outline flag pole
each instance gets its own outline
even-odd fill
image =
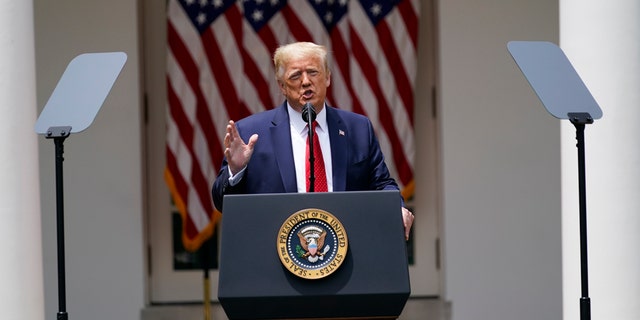
[[[202,246],[202,256],[203,280],[203,296],[204,320],[211,320],[210,286],[209,269],[209,263],[210,239],[207,239]]]
[[[204,272],[203,287],[204,285],[204,319],[207,320],[211,320],[211,313],[210,292],[210,288],[209,271],[207,268]]]

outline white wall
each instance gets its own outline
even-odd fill
[[[89,1],[59,0],[34,0],[36,51],[37,99],[39,109],[43,107],[70,60],[77,55],[87,52],[122,51],[128,54],[128,61],[92,125],[84,132],[73,135],[65,141],[64,167],[67,309],[70,319],[139,319],[139,314],[144,305],[145,283],[142,212],[143,206],[141,159],[142,155],[140,91],[137,2],[129,0]],[[47,319],[54,318],[58,310],[57,260],[55,218],[55,191],[54,150],[52,141],[41,138],[39,142],[44,263],[45,309]]]
[[[560,122],[546,112],[507,51],[506,45],[509,40],[545,40],[558,43],[558,1],[500,0],[439,0],[440,107],[442,145],[443,221],[445,277],[444,297],[452,302],[452,319],[560,319],[562,315],[561,196]]]
[[[637,120],[640,116],[640,2],[633,0],[609,2],[569,0],[561,0],[561,46],[602,109],[603,116],[585,128],[585,151],[586,181],[589,294],[593,319],[640,319],[640,305],[637,301],[640,294],[640,253],[638,246],[640,239],[640,199],[638,195],[640,188],[640,150],[638,142],[640,131]],[[569,122],[562,127],[563,187],[563,216],[564,320],[579,319],[579,299],[582,295],[580,257],[577,152],[575,145],[575,128]]]
[[[2,259],[0,266],[0,310],[4,310],[2,318],[13,319],[36,320],[44,318],[44,306],[41,231],[41,221],[39,197],[38,152],[37,137],[33,130],[36,119],[35,68],[33,17],[33,1],[1,1],[0,6],[0,99],[0,135],[6,138],[1,142],[0,169],[3,184],[0,188],[0,216],[2,220],[0,227],[0,242],[3,246]]]

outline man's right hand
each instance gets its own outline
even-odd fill
[[[226,128],[226,132],[224,140],[225,151],[224,152],[231,173],[234,175],[246,167],[253,153],[255,144],[258,139],[258,135],[254,134],[251,136],[247,144],[243,141],[239,134],[234,121],[230,120]]]

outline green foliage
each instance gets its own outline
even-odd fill
[[[297,245],[296,248],[296,252],[297,256],[301,258],[302,257],[307,253],[304,251],[300,245]]]

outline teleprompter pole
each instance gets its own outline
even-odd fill
[[[591,313],[588,283],[588,259],[587,236],[586,194],[586,182],[585,149],[584,135],[585,125],[593,122],[593,118],[587,113],[569,113],[569,119],[576,129],[576,136],[578,153],[579,195],[580,236],[581,270],[581,287],[580,310],[580,320],[587,320],[591,319]]]
[[[69,135],[71,131],[71,126],[64,127],[50,127],[46,134],[46,138],[54,140],[55,150],[56,193],[56,208],[57,230],[58,271],[58,294],[59,310],[57,314],[57,320],[68,320],[68,315],[66,308],[66,288],[65,265],[64,225],[64,198],[63,181],[64,141]]]

